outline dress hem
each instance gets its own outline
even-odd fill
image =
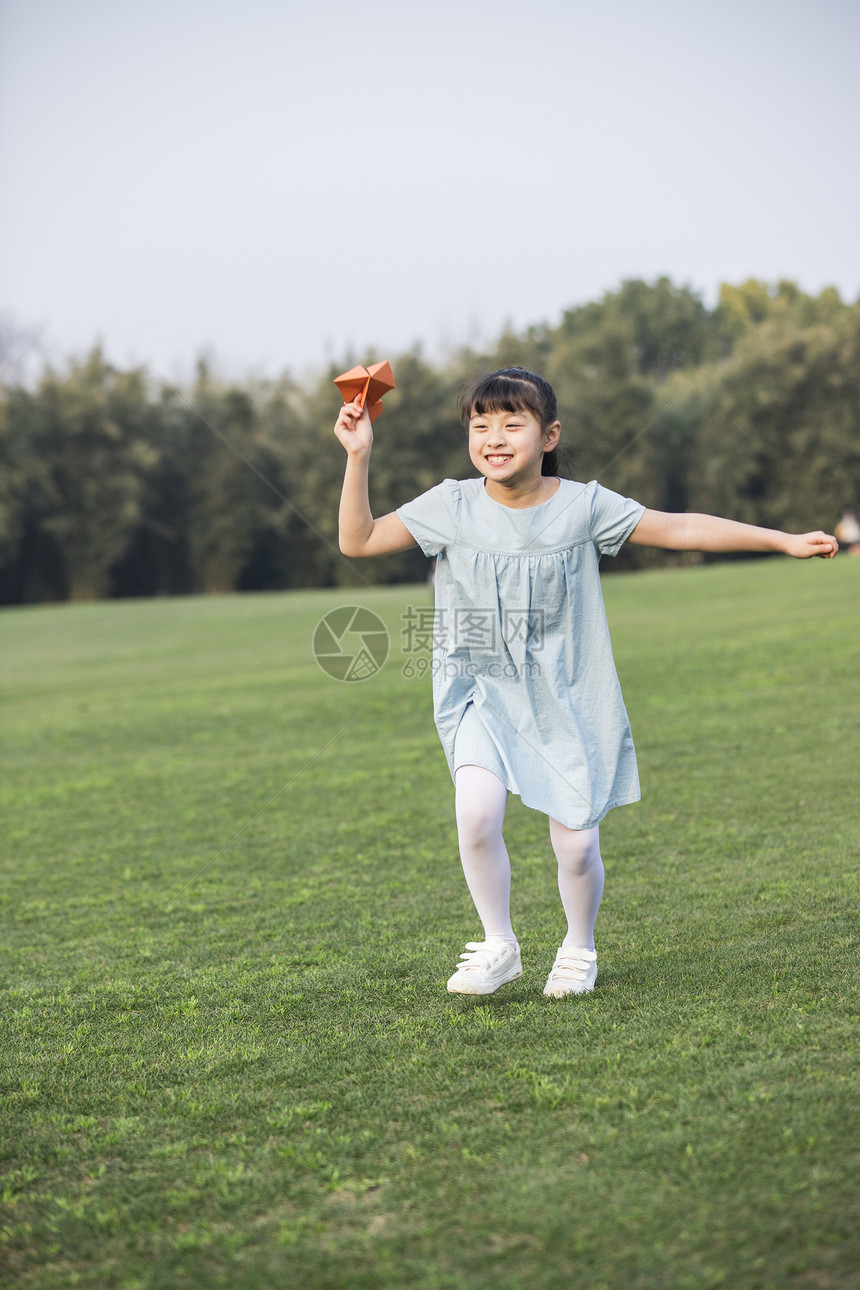
[[[457,767],[450,766],[451,780],[456,785],[456,771],[465,765],[475,765],[495,775],[504,785],[508,793],[518,797],[526,808],[544,814],[549,819],[554,819],[565,827],[575,831],[580,831],[592,828],[603,820],[609,812],[622,806],[635,804],[641,800],[641,791],[633,796],[624,796],[610,801],[597,816],[584,823],[569,824],[557,815],[540,806],[526,800],[525,796],[515,788],[511,788],[509,784],[499,776],[496,769],[487,766],[479,761],[462,761]]]

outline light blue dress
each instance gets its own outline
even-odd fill
[[[552,498],[527,510],[508,508],[486,495],[484,479],[446,480],[396,511],[427,556],[436,556],[433,688],[435,720],[452,775],[461,764],[477,764],[494,772],[525,804],[576,830],[593,826],[613,807],[639,800],[640,788],[632,738],[613,659],[598,573],[599,556],[615,555],[641,518],[646,507],[596,484],[562,480]]]

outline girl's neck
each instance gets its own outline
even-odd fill
[[[487,497],[511,509],[528,509],[543,503],[555,494],[560,485],[559,477],[539,475],[536,479],[511,485],[485,478],[484,486]]]

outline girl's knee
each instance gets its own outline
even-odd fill
[[[456,815],[458,833],[462,841],[473,847],[487,846],[495,844],[501,836],[503,817],[500,817],[499,812],[478,801],[467,800],[457,802]]]
[[[457,770],[456,779],[455,812],[460,840],[471,847],[495,846],[501,837],[508,794],[506,788],[496,776],[482,767],[467,765]]]
[[[599,834],[597,828],[578,830],[568,829],[554,821],[551,833],[552,844],[560,867],[567,873],[574,877],[583,876],[602,864],[599,843]]]

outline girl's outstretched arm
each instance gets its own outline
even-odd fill
[[[703,514],[691,513],[666,513],[647,509],[628,539],[633,544],[676,550],[691,550],[716,553],[741,552],[779,552],[798,558],[820,557],[831,558],[838,552],[836,537],[818,531],[802,534],[793,534]]]
[[[335,433],[347,452],[347,461],[339,512],[339,547],[348,558],[387,554],[409,549],[417,545],[412,535],[396,514],[392,512],[375,520],[370,509],[368,489],[368,470],[373,437],[370,419],[366,411],[355,402],[343,405],[335,426]]]

